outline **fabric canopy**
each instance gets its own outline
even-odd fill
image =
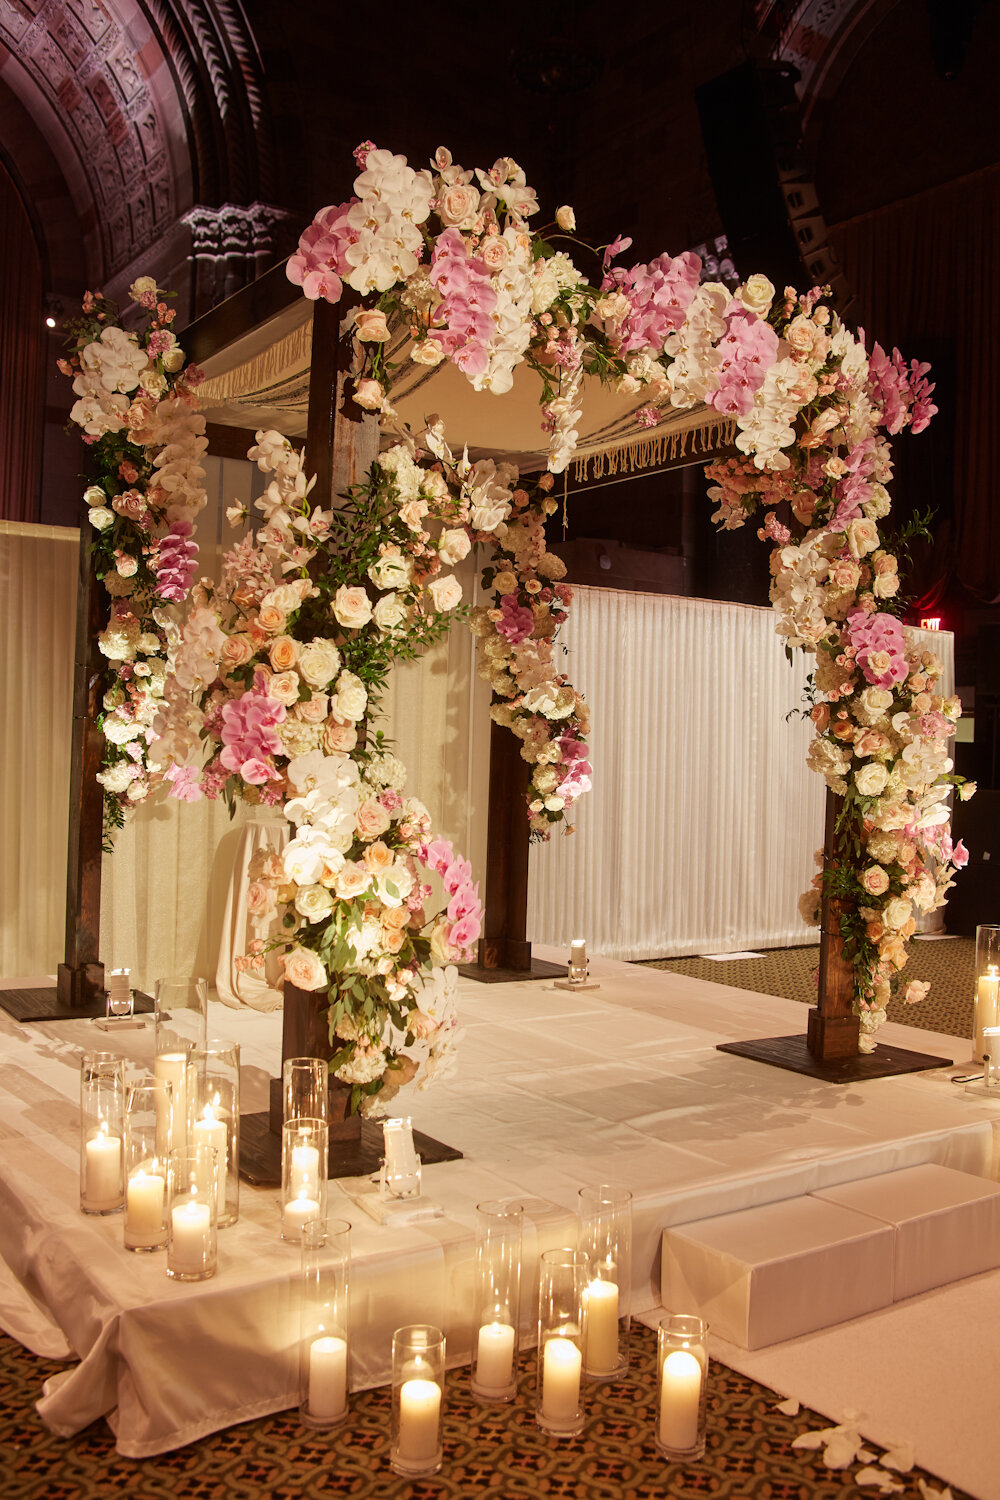
[[[312,304],[303,297],[202,362],[207,379],[198,392],[209,421],[246,428],[274,427],[292,439],[306,434],[312,342]],[[406,360],[394,380],[392,402],[409,426],[418,430],[431,414],[442,417],[452,447],[468,446],[470,456],[516,461],[522,470],[544,468],[547,452],[540,411],[541,384],[536,373],[523,364],[515,372],[513,389],[502,395],[476,390],[450,361],[431,369]],[[584,382],[575,475],[580,479],[711,455],[734,440],[735,423],[703,405],[688,411],[667,411],[654,430],[637,426],[636,411],[649,403],[648,396],[622,397],[593,377]],[[393,362],[401,356],[404,342],[392,349]]]

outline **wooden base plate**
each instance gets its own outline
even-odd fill
[[[567,978],[567,966],[532,958],[530,970],[521,970],[499,967],[492,968],[483,966],[478,963],[467,963],[458,965],[458,971],[462,976],[486,983],[512,982],[562,978]]]
[[[717,1050],[747,1058],[828,1082],[843,1084],[952,1066],[952,1060],[879,1043],[875,1052],[823,1062],[809,1053],[805,1034],[718,1044]]]
[[[56,987],[49,988],[4,990],[0,992],[0,1008],[21,1023],[103,1018],[107,1009],[104,997],[75,1007],[59,997]],[[134,1014],[151,1014],[154,1010],[154,1000],[140,992],[134,991]]]
[[[240,1177],[255,1186],[273,1187],[281,1185],[281,1136],[271,1131],[268,1111],[240,1116]],[[330,1141],[329,1174],[330,1178],[374,1176],[378,1174],[384,1151],[382,1123],[377,1120],[362,1120],[360,1135],[350,1139],[338,1139]],[[464,1153],[413,1129],[414,1144],[424,1166],[431,1163],[462,1159]]]

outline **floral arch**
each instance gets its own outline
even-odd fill
[[[815,735],[808,759],[839,800],[831,857],[802,906],[815,919],[822,891],[839,905],[841,939],[867,1049],[915,925],[914,911],[941,904],[964,852],[950,843],[946,797],[956,782],[947,748],[961,705],[937,692],[941,663],[914,645],[901,621],[897,561],[878,530],[889,512],[890,436],[924,427],[934,413],[926,367],[864,344],[813,289],[801,296],[754,274],[732,295],[689,253],[623,268],[626,237],[592,252],[578,240],[568,205],[542,233],[529,228],[538,203],[519,166],[507,157],[472,173],[442,149],[424,171],[368,142],[358,148],[354,197],[319,213],[286,268],[308,299],[351,300],[340,325],[351,332],[353,401],[379,418],[384,444],[365,481],[335,499],[314,494],[303,458],[278,431],[260,431],[250,455],[268,477],[260,527],[232,547],[218,583],[193,585],[204,421],[195,411],[200,372],[185,365],[163,297],[147,278],[131,290],[151,318],[142,335],[124,335],[107,307],[92,298],[73,361],[77,420],[97,455],[100,478],[86,496],[113,615],[100,640],[111,674],[104,700],[105,790],[110,821],[162,784],[180,799],[219,795],[282,803],[296,831],[282,860],[268,858],[253,872],[260,915],[281,911],[287,979],[327,999],[336,1075],[354,1088],[353,1106],[398,1087],[445,1048],[453,1015],[454,963],[478,936],[481,909],[467,863],[433,833],[423,805],[404,796],[403,771],[374,727],[373,714],[391,662],[418,653],[446,628],[462,593],[449,569],[476,544],[492,548],[482,579],[493,601],[470,616],[497,722],[512,728],[533,771],[527,812],[535,837],[547,837],[589,785],[588,709],[560,669],[552,641],[573,596],[544,540],[554,483],[577,449],[585,379],[614,388],[639,433],[652,433],[669,413],[703,407],[734,426],[734,451],[708,466],[718,524],[732,529],[761,512],[758,536],[770,543],[771,597],[786,650],[812,657],[808,694]],[[482,399],[508,390],[520,365],[538,374],[547,465],[540,477],[523,480],[511,463],[457,453],[440,421],[410,430],[393,401],[406,370],[453,365]],[[589,281],[564,248],[579,245],[601,270]],[[444,884],[438,912],[428,915],[434,875]]]

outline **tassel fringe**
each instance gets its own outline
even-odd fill
[[[715,418],[701,425],[678,432],[656,434],[640,437],[581,456],[575,460],[574,477],[578,483],[626,473],[637,469],[657,467],[700,453],[707,457],[732,444],[735,438],[736,424],[733,420]]]
[[[263,391],[308,370],[311,361],[312,323],[311,318],[293,331],[246,362],[238,365],[218,376],[206,380],[199,393],[208,404],[224,405]]]

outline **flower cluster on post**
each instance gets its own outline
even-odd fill
[[[203,376],[196,366],[185,366],[185,355],[170,327],[175,316],[151,277],[139,277],[129,295],[147,316],[142,332],[126,332],[112,303],[87,292],[70,356],[59,361],[59,369],[72,379],[76,400],[69,416],[90,449],[93,478],[82,495],[93,534],[98,574],[111,598],[110,616],[98,642],[108,664],[100,725],[106,743],[99,779],[104,786],[105,844],[122,824],[126,807],[144,799],[163,778],[148,752],[155,737],[153,723],[166,690],[170,638],[175,628],[170,607],[186,599],[197,565],[195,518],[206,502],[204,487],[205,418],[197,412],[193,393]]]
[[[888,438],[906,428],[921,432],[935,411],[926,366],[887,355],[876,343],[870,353],[822,301],[819,289],[799,298],[791,287],[779,298],[770,284],[758,276],[743,292],[758,305],[778,343],[788,407],[755,427],[752,445],[742,416],[737,444],[748,455],[709,465],[720,525],[738,527],[760,508],[764,512],[758,535],[771,543],[771,597],[785,645],[816,657],[807,694],[816,734],[807,758],[842,802],[837,822],[835,860],[799,902],[804,919],[817,923],[823,890],[837,902],[845,953],[855,966],[855,1004],[862,1021],[861,1050],[871,1050],[896,975],[906,965],[906,940],[915,932],[915,914],[941,905],[968,853],[950,839],[947,797],[953,785],[965,799],[976,789],[954,774],[948,743],[961,712],[960,700],[940,693],[941,660],[918,644],[900,619],[898,557],[885,546],[877,525],[889,514],[892,462]],[[928,985],[914,980],[903,992],[910,1002],[923,999]]]

